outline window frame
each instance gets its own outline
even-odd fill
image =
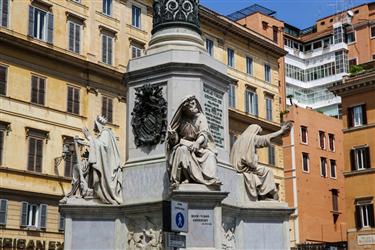
[[[101,0],[103,1],[102,4],[102,13],[107,16],[112,17],[113,13],[113,1],[111,0]],[[108,7],[109,4],[109,9],[107,9]]]
[[[276,166],[276,151],[275,146],[271,145],[268,148],[268,164],[274,166]]]
[[[335,141],[336,143],[335,135],[331,133],[328,133],[329,150],[332,152],[335,152],[336,150]]]
[[[83,24],[79,22],[75,21],[71,19],[68,19],[67,23],[68,29],[67,27],[68,33],[68,41],[67,45],[68,50],[72,52],[77,54],[81,54],[82,52],[82,47],[83,41],[82,43],[83,31]],[[72,46],[73,44],[73,48],[71,48],[70,43],[71,42],[70,37],[70,25],[71,23],[74,27],[74,36],[72,40],[73,41]],[[79,28],[79,42],[76,41],[77,32],[76,30],[78,26]],[[78,43],[78,51],[76,47]]]
[[[6,226],[7,224],[8,209],[9,203],[8,205],[9,201],[6,199],[0,199],[0,217],[1,219],[1,216],[3,216],[4,222],[2,223],[0,219],[0,222],[0,226]],[[5,208],[3,211],[3,206],[1,205],[5,204]]]
[[[4,93],[1,93],[0,91],[0,96],[6,96],[7,94],[8,81],[8,77],[9,73],[8,74],[9,68],[9,67],[5,65],[1,64],[0,63],[0,68],[3,68],[4,70],[4,82],[0,82],[0,84],[4,84]]]
[[[310,173],[310,164],[309,153],[303,152],[302,153],[302,172],[306,173]],[[306,168],[307,166],[307,170],[305,170],[305,160],[304,162],[305,158],[307,160],[306,163],[307,163]],[[306,158],[304,157],[307,156]]]
[[[237,86],[234,84],[229,84],[228,99],[228,106],[231,108],[236,108],[236,90]]]
[[[369,198],[361,199],[356,199],[355,205],[356,225],[359,230],[365,229],[375,228],[374,213],[374,206],[373,199],[374,198],[370,197]],[[367,223],[365,223],[365,215],[366,213],[366,217]]]
[[[268,83],[271,83],[272,81],[271,66],[267,63],[265,63],[264,66],[264,81]],[[270,79],[267,79],[268,78]]]
[[[325,157],[320,157],[320,176],[326,178],[328,177],[327,170],[327,158]],[[324,160],[324,173],[323,173],[322,169],[323,171],[323,166],[322,164]]]
[[[209,55],[212,56],[214,55],[214,41],[212,39],[208,38],[207,39],[206,37],[205,42],[206,49]],[[210,43],[211,47],[209,45]]]
[[[369,146],[363,146],[359,147],[356,147],[352,148],[350,153],[351,161],[351,170],[354,171],[363,171],[371,168],[371,159],[370,150]]]
[[[101,108],[101,112],[102,116],[106,118],[108,122],[112,124],[114,121],[114,98],[106,95],[102,95],[101,102],[102,103]],[[111,104],[112,112],[111,117],[108,117],[109,109],[110,102]],[[105,99],[106,101],[106,107],[103,106],[104,102]],[[110,100],[111,102],[108,101]]]
[[[256,90],[251,89],[247,88],[245,91],[245,112],[255,116],[259,116],[258,97]],[[253,97],[250,97],[251,96]]]
[[[3,6],[4,4],[4,0],[2,0],[0,0],[0,27],[9,28],[10,14],[10,6],[11,2],[10,0],[5,0],[6,1],[8,1],[7,2],[6,19],[4,20],[3,14],[4,14]],[[4,23],[4,21],[5,22],[5,26]]]
[[[330,178],[333,179],[337,179],[337,164],[336,160],[332,159],[329,160],[330,164]],[[334,173],[334,176],[331,174]],[[334,161],[334,165],[332,164]],[[334,170],[334,171],[331,170],[335,169]]]
[[[70,85],[67,85],[67,97],[66,108],[66,112],[76,115],[80,115],[81,107],[81,95],[80,90],[82,90],[78,87]],[[69,90],[72,89],[72,94],[71,107],[69,107]],[[75,103],[78,103],[78,110],[75,110]],[[76,99],[76,92],[78,92],[78,101],[74,99]],[[68,109],[71,108],[71,110]]]
[[[375,37],[375,25],[371,25],[373,26],[370,26],[370,39],[374,39]]]
[[[348,108],[348,112],[347,116],[348,120],[348,128],[354,128],[361,127],[367,125],[367,114],[366,105],[364,104],[358,104],[360,105],[355,105]],[[358,118],[357,115],[361,115]],[[358,109],[358,112],[355,111]],[[360,110],[360,114],[359,113]]]
[[[321,131],[318,131],[319,144],[319,148],[323,150],[326,150],[327,149],[326,144],[326,134],[325,132],[320,130]],[[322,134],[323,136],[323,137],[321,136]],[[323,142],[322,140],[323,138]]]
[[[34,74],[31,74],[31,82],[30,94],[31,92],[30,99],[30,103],[37,105],[45,106],[46,105],[47,87],[47,79],[46,77]],[[33,101],[33,78],[36,78],[37,82],[37,100],[35,101]],[[40,90],[40,81],[43,80],[44,82],[44,92]],[[43,94],[43,99],[41,102],[41,97],[40,96],[42,92]]]
[[[143,56],[143,48],[141,48],[141,47],[134,44],[131,44],[131,59],[133,59],[138,58]],[[134,58],[134,49],[136,51],[136,55]],[[138,54],[139,52],[139,56]]]
[[[308,127],[306,126],[301,125],[300,128],[300,143],[306,145],[308,145],[309,140],[308,137]],[[306,135],[306,142],[303,141],[303,130],[305,127]]]
[[[354,30],[347,32],[346,35],[347,44],[350,45],[356,43],[357,39],[356,41],[356,31]],[[350,42],[349,41],[349,34],[353,34],[354,40]]]
[[[108,65],[113,66],[114,64],[114,50],[115,46],[114,41],[115,43],[115,39],[114,35],[102,32],[101,35],[101,47],[102,55],[101,62]],[[109,49],[108,42],[110,39],[111,41],[111,49]],[[104,48],[104,37],[106,37],[106,48]],[[109,57],[109,51],[111,51],[110,60],[108,59]],[[106,58],[106,60],[104,60],[104,55]],[[106,54],[106,55],[104,54],[105,52]]]
[[[141,7],[134,4],[132,4],[132,27],[134,27],[138,29],[142,29],[142,9]],[[137,12],[138,11],[140,12]]]
[[[266,108],[266,119],[269,121],[273,121],[273,98],[269,96],[265,96]]]
[[[246,56],[246,73],[251,76],[253,76],[254,72],[254,62],[253,57],[249,56]]]
[[[227,66],[232,67],[230,68],[235,68],[235,50],[231,48],[228,47],[227,50]]]

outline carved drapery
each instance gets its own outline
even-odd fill
[[[192,29],[200,33],[199,10],[199,0],[154,0],[153,7],[153,28],[152,33],[153,35],[156,31],[170,27],[187,27]]]

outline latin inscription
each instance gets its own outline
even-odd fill
[[[210,131],[214,139],[215,143],[218,147],[224,148],[224,123],[223,110],[224,106],[223,101],[223,93],[207,85],[204,85],[204,108],[207,119],[209,126]]]
[[[359,238],[357,238],[358,242],[358,245],[371,245],[375,244],[375,235],[360,235],[356,236]]]

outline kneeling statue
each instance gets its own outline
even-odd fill
[[[238,138],[234,144],[231,151],[230,158],[231,163],[238,173],[243,173],[245,181],[245,185],[251,200],[278,200],[278,195],[272,171],[267,167],[259,165],[258,162],[257,148],[267,147],[271,146],[271,140],[288,132],[292,125],[289,121],[283,125],[279,131],[265,135],[260,135],[262,130],[260,126],[256,124],[250,125]]]
[[[217,161],[216,157],[217,153],[213,138],[209,130],[208,123],[201,106],[199,102],[195,96],[188,96],[182,101],[170,123],[167,140],[166,147],[168,169],[172,189],[177,187],[182,183],[194,183],[203,184],[209,186],[219,186],[221,183],[216,176],[217,174]]]

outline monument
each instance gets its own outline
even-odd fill
[[[145,56],[130,61],[124,79],[127,89],[127,119],[126,138],[118,138],[126,141],[126,161],[124,165],[116,160],[116,143],[111,134],[103,127],[105,120],[97,118],[99,137],[94,139],[86,129],[82,131],[86,141],[77,138],[75,151],[82,161],[76,166],[72,192],[61,201],[60,210],[66,217],[65,240],[64,244],[67,249],[167,249],[178,242],[187,249],[287,249],[289,245],[288,219],[292,211],[286,204],[278,201],[272,174],[268,169],[257,162],[256,148],[270,145],[272,139],[287,132],[291,124],[285,124],[280,131],[269,135],[259,135],[261,128],[252,124],[238,140],[230,155],[228,121],[228,86],[236,81],[226,74],[227,66],[214,59],[206,53],[200,32],[198,0],[153,0],[154,22],[151,41]],[[110,141],[113,149],[107,156],[100,147],[103,140]],[[186,211],[187,217],[182,212],[166,213],[171,204],[181,204],[174,208]],[[170,216],[178,230],[171,230],[166,219]],[[106,178],[106,173],[112,173],[112,178]],[[79,146],[88,147],[87,153]],[[179,242],[185,238],[187,242]]]

